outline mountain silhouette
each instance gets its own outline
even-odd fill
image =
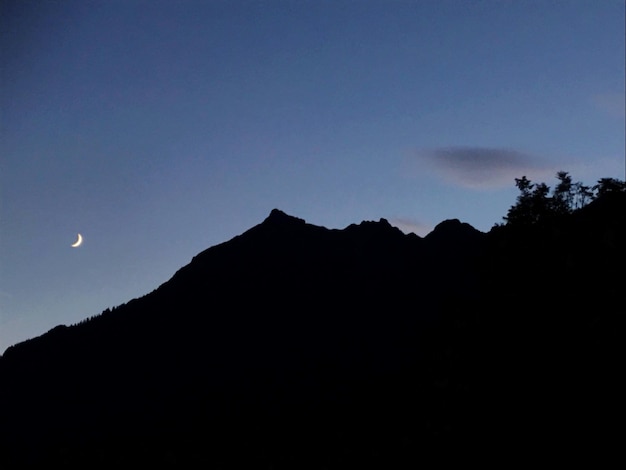
[[[496,227],[487,235],[457,220],[444,221],[425,237],[403,233],[383,219],[353,224],[341,230],[318,227],[274,208],[263,222],[231,240],[202,251],[155,291],[73,326],[59,326],[41,336],[10,347],[0,359],[0,460],[5,466],[65,464],[98,467],[120,463],[201,464],[217,468],[345,468],[364,463],[392,467],[392,461],[424,463],[445,443],[464,443],[479,451],[495,443],[517,445],[530,436],[548,439],[553,431],[578,441],[611,434],[603,413],[610,413],[617,393],[618,318],[622,303],[626,201],[621,193],[600,198],[572,215],[535,227]],[[583,399],[602,400],[595,408],[584,404]]]

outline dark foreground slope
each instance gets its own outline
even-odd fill
[[[598,200],[576,214],[540,226],[496,229],[485,235],[458,221],[445,221],[424,239],[403,234],[383,220],[332,230],[314,226],[276,210],[262,223],[230,241],[204,251],[155,292],[73,327],[59,327],[40,337],[9,348],[0,360],[0,458],[3,465],[27,463],[108,466],[119,463],[204,464],[209,468],[346,468],[365,463],[389,468],[398,463],[425,464],[429,457],[457,456],[461,444],[488,456],[495,448],[516,447],[528,455],[541,448],[554,450],[557,437],[566,437],[574,450],[591,447],[595,437],[610,446],[611,422],[617,395],[619,319],[624,310],[620,295],[624,279],[625,202],[622,194]],[[448,444],[448,454],[436,451]]]
[[[623,388],[620,371],[623,367],[623,344],[626,274],[626,192],[607,193],[573,214],[528,227],[504,227],[491,232],[481,275],[483,284],[479,308],[481,315],[477,325],[485,332],[487,348],[483,356],[491,377],[484,377],[480,386],[493,391],[493,405],[501,410],[500,429],[519,429],[518,438],[532,449],[543,448],[560,453],[574,460],[586,454],[598,460],[618,451],[621,432],[617,424],[623,416]],[[463,350],[470,347],[459,342],[457,346]]]
[[[585,457],[595,464],[618,455],[622,446],[619,425],[622,419],[624,389],[620,372],[623,368],[624,290],[626,283],[626,192],[607,194],[572,214],[551,219],[535,225],[495,227],[489,234],[477,274],[480,281],[479,294],[473,298],[466,298],[446,309],[437,347],[448,352],[447,368],[454,371],[448,377],[467,388],[470,405],[479,411],[458,423],[461,439],[469,443],[475,430],[515,459],[551,456],[555,462],[581,462]]]

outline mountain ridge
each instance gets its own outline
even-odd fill
[[[44,335],[8,348],[0,361],[0,456],[9,463],[57,463],[70,454],[73,463],[92,464],[97,455],[107,464],[127,458],[139,462],[160,462],[162,452],[168,452],[180,462],[204,462],[236,469],[224,459],[235,452],[238,462],[263,467],[279,460],[303,468],[307,456],[333,461],[333,468],[345,467],[345,454],[367,462],[370,448],[383,455],[427,456],[429,439],[440,438],[487,442],[542,431],[532,428],[533,420],[545,419],[546,406],[537,390],[536,377],[543,377],[556,395],[564,393],[574,399],[596,393],[584,387],[574,393],[568,388],[578,374],[601,380],[615,367],[615,308],[618,304],[619,263],[626,258],[620,240],[626,234],[623,196],[540,226],[526,228],[498,227],[485,234],[457,220],[443,221],[425,238],[404,234],[384,219],[333,229],[316,226],[276,209],[265,220],[232,239],[204,250],[154,291],[79,324],[56,327]],[[538,271],[548,273],[553,262],[594,272],[598,283],[574,291],[564,277],[545,284],[532,283]],[[605,424],[581,408],[581,421],[575,424],[562,407],[550,404],[566,425],[553,424],[570,437]],[[551,374],[562,348],[571,350],[579,369],[563,361],[558,382]],[[567,339],[585,336],[585,357]],[[595,301],[602,310],[574,311]],[[206,446],[211,456],[198,457]],[[523,398],[515,411],[510,404]]]

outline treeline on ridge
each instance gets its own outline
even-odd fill
[[[602,178],[592,187],[585,185],[581,182],[574,182],[567,171],[559,171],[556,175],[558,182],[551,192],[549,186],[545,183],[534,184],[525,176],[515,179],[515,183],[520,192],[515,203],[508,211],[507,215],[503,217],[507,225],[515,226],[535,224],[566,215],[584,207],[592,201],[610,193],[621,192],[626,192],[626,182],[615,178]]]

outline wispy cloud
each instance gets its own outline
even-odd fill
[[[398,228],[405,233],[414,233],[422,237],[426,235],[431,231],[432,231],[433,227],[427,224],[422,223],[413,219],[407,218],[394,218],[390,220],[390,224]]]
[[[616,92],[614,93],[605,93],[597,94],[592,97],[592,102],[597,108],[614,117],[621,118],[626,118],[626,94],[623,92]]]
[[[533,156],[513,149],[461,146],[423,150],[418,152],[418,159],[429,166],[444,179],[454,184],[473,189],[492,189],[511,185],[515,178],[525,175],[531,178],[544,177],[553,173],[556,169]]]

